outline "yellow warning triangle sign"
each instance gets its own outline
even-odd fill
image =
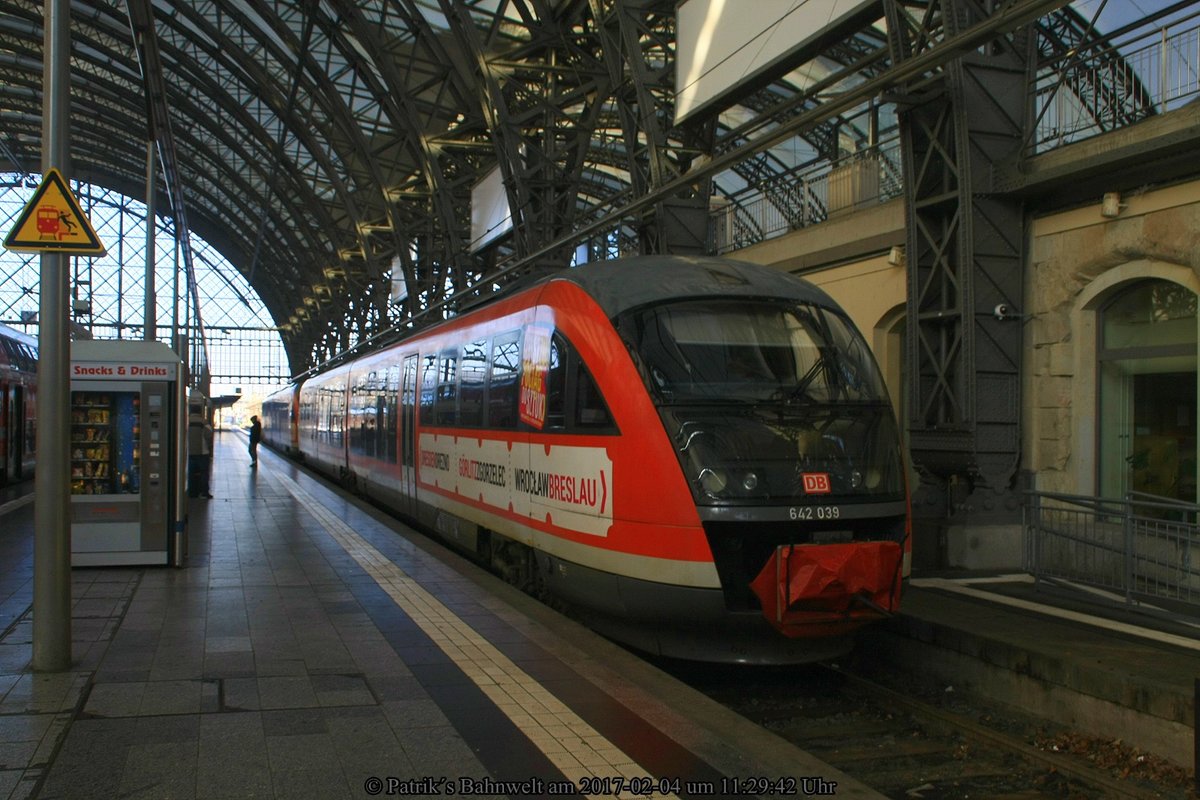
[[[16,224],[4,241],[4,248],[20,252],[58,252],[79,255],[104,255],[107,248],[102,244],[62,175],[56,168],[50,168],[33,197],[18,217]]]

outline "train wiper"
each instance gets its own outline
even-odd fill
[[[669,400],[663,400],[658,403],[662,407],[684,407],[693,408],[707,406],[747,406],[759,404],[764,401],[758,398],[734,397],[689,396],[685,398],[674,397]]]
[[[786,403],[791,403],[807,399],[810,403],[813,399],[807,395],[808,388],[825,368],[825,358],[817,358],[803,375],[799,377],[794,387],[782,386],[771,396],[773,400],[782,400]]]

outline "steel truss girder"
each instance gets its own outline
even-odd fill
[[[459,68],[477,83],[480,117],[491,135],[516,225],[511,244],[502,245],[496,255],[529,260],[520,272],[560,268],[567,264],[573,248],[564,246],[539,254],[540,248],[567,235],[576,224],[581,207],[580,192],[584,186],[603,193],[595,207],[612,201],[621,191],[604,192],[607,168],[615,168],[628,175],[623,190],[639,196],[683,174],[693,157],[709,150],[704,140],[711,127],[686,140],[671,128],[674,7],[660,0],[595,0],[555,5],[533,2],[512,2],[508,7],[520,17],[524,35],[516,41],[502,24],[483,25],[461,4],[443,0],[441,5],[463,58]],[[641,214],[636,222],[643,250],[702,249],[707,196],[706,183]],[[610,160],[604,143],[616,140],[621,146]],[[491,267],[476,264],[485,282]],[[682,216],[689,221],[676,227],[670,223]]]
[[[289,135],[296,137],[338,197],[337,207],[351,225],[340,224],[331,214],[329,205],[317,200],[313,188],[300,179],[301,171],[273,133],[206,75],[192,73],[192,82],[207,87],[206,95],[220,103],[224,112],[238,120],[238,128],[261,147],[265,156],[257,161],[258,181],[265,185],[272,181],[270,164],[280,161],[290,166],[281,176],[287,185],[269,189],[262,196],[267,210],[276,203],[288,210],[282,216],[310,237],[317,232],[305,230],[302,220],[312,217],[322,221],[324,235],[314,239],[308,251],[309,283],[321,280],[319,270],[322,261],[335,259],[337,251],[349,246],[367,250],[355,223],[365,216],[358,211],[358,199],[338,165],[356,160],[353,143],[359,134],[349,121],[345,103],[314,63],[310,53],[300,53],[300,44],[286,27],[276,25],[275,33],[282,41],[291,43],[291,52],[278,48],[272,38],[264,36],[263,47],[278,63],[287,64],[295,59],[298,73],[293,80],[304,82],[307,97],[315,99],[328,127],[323,141],[310,123],[293,108],[287,108],[283,90],[264,92],[260,96]],[[273,78],[260,62],[250,57],[202,14],[187,6],[175,10],[191,27],[204,32],[205,38],[196,42],[210,41],[219,46],[208,57],[229,63],[232,73],[248,75],[258,86],[274,86]],[[257,229],[263,209],[258,209],[244,227],[248,254],[253,252]],[[223,12],[246,29],[253,23],[238,10]],[[159,21],[186,37],[186,28],[170,16]],[[262,19],[272,19],[269,8],[260,1],[250,7]],[[294,305],[302,301],[303,286],[283,300]],[[333,157],[334,132],[342,136],[336,163]],[[176,56],[176,67],[182,70],[189,61]],[[282,232],[276,224],[270,226],[277,236]],[[310,6],[305,13],[320,13]],[[329,242],[331,235],[345,237]],[[274,249],[269,242],[266,251]]]
[[[609,95],[608,75],[588,37],[573,28],[587,6],[579,4],[552,9],[541,3],[521,1],[510,4],[521,17],[529,38],[518,46],[508,38],[504,25],[494,24],[482,30],[471,13],[459,3],[442,0],[440,5],[464,58],[459,66],[477,76],[479,112],[492,135],[513,218],[513,246],[518,256],[534,252],[539,244],[556,239],[571,228],[577,205],[574,191],[583,170],[591,137],[602,109],[601,101]],[[544,257],[533,270],[559,269],[567,265],[570,252],[564,249]],[[457,291],[466,288],[467,275],[458,275]]]
[[[910,446],[914,462],[926,474],[939,480],[962,475],[973,488],[1003,492],[1011,488],[1019,461],[1021,328],[1014,312],[1002,319],[995,308],[1020,309],[1024,255],[1024,214],[1020,200],[989,194],[992,168],[1019,153],[1029,120],[1027,92],[1032,60],[1028,27],[1008,34],[945,65],[940,72],[913,83],[921,90],[899,93],[908,229],[908,333]],[[888,1],[887,12],[893,50],[898,62],[990,15],[990,8],[973,0],[932,0],[926,3]]]
[[[415,38],[409,49],[399,49],[382,35],[381,26],[372,24],[356,3],[340,0],[335,5],[341,18],[339,27],[351,34],[379,68],[376,93],[401,139],[398,146],[406,155],[406,166],[415,173],[415,181],[403,174],[392,174],[379,186],[403,187],[403,193],[385,197],[388,219],[390,251],[399,259],[399,265],[409,291],[408,312],[416,311],[416,298],[438,284],[438,277],[456,261],[451,254],[463,251],[469,215],[469,189],[457,176],[477,173],[477,161],[468,160],[464,169],[462,151],[449,142],[440,142],[426,134],[444,104],[467,108],[474,94],[462,85],[438,36],[434,34],[418,8],[409,3],[381,7],[379,13],[402,19]],[[437,220],[437,227],[446,232],[445,243],[436,248],[410,248],[409,244],[423,239],[428,220]],[[420,95],[423,84],[437,84],[439,95],[447,95],[452,102],[430,106]],[[435,63],[441,71],[436,79],[414,80],[410,75],[418,69],[430,71]],[[413,55],[417,46],[429,51],[427,60],[423,61]],[[374,86],[374,71],[368,68],[361,71]],[[387,295],[382,296],[381,315],[386,321]]]
[[[645,194],[686,173],[696,155],[712,155],[716,121],[677,129],[670,124],[674,114],[674,12],[656,0],[629,0],[607,4],[592,0],[592,11],[601,39],[604,64],[609,67],[614,101],[618,110],[631,187],[636,197]],[[642,253],[702,254],[707,249],[708,200],[710,180],[702,180],[655,204],[642,215],[639,227],[639,248]]]

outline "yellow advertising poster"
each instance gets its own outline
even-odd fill
[[[547,394],[546,381],[550,363],[550,354],[551,332],[549,328],[532,325],[526,328],[522,352],[522,371],[519,404],[519,416],[522,421],[539,430],[543,428],[545,423]]]

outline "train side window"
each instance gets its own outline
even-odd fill
[[[478,428],[483,422],[488,359],[488,339],[482,339],[463,346],[460,367],[459,408],[459,425]]]
[[[438,357],[437,384],[437,395],[435,409],[435,423],[441,425],[455,425],[457,420],[457,372],[458,350],[448,350],[442,352]]]
[[[329,387],[330,406],[329,429],[331,443],[339,447],[343,445],[345,438],[346,399],[346,383],[338,383]]]
[[[553,336],[551,342],[549,365],[546,380],[546,412],[544,430],[563,430],[566,426],[566,395],[567,355],[569,346],[561,335],[556,332]]]
[[[430,354],[423,357],[422,381],[420,393],[420,413],[423,424],[434,424],[435,420],[434,410],[436,397],[437,379],[437,355]]]
[[[328,416],[329,400],[325,391],[324,387],[317,387],[314,408],[314,439],[319,442],[324,442],[328,440]]]
[[[614,429],[614,421],[592,376],[580,359],[576,356],[575,385],[575,415],[574,424],[577,429]]]
[[[414,429],[417,386],[418,356],[412,355],[406,357],[404,362],[403,381],[401,390],[402,434],[403,439],[400,454],[400,461],[404,466],[411,467],[415,462],[415,433]]]
[[[487,427],[495,429],[516,430],[518,417],[517,411],[519,392],[519,375],[521,360],[519,332],[512,332],[495,338],[493,344],[490,377],[487,395],[488,418]]]
[[[349,437],[349,448],[351,452],[361,456],[376,457],[375,447],[376,411],[374,400],[375,392],[376,372],[357,375],[351,387],[351,396],[349,412],[350,423],[348,427]]]
[[[350,404],[348,410],[350,422],[348,429],[348,447],[352,453],[363,455],[365,449],[362,443],[363,428],[359,424],[362,417],[361,410],[366,392],[367,375],[360,375],[355,377],[350,388]]]
[[[387,461],[394,464],[398,462],[398,434],[399,430],[398,403],[400,375],[400,367],[398,363],[389,365],[385,390],[387,407],[386,412],[387,423],[382,434],[387,438],[382,452],[386,454]]]
[[[344,426],[346,411],[345,383],[332,382],[318,387],[318,415],[317,426],[318,440],[334,446],[341,446],[344,441]]]
[[[591,433],[616,433],[616,425],[596,382],[584,363],[578,351],[561,333],[555,332],[551,340],[550,361],[546,379],[546,411],[544,431],[575,431]]]

